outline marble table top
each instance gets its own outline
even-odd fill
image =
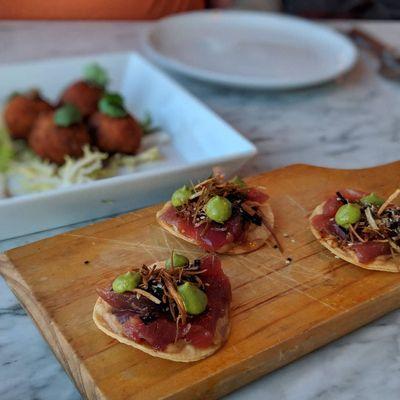
[[[329,167],[352,168],[377,165],[398,159],[400,146],[400,84],[383,80],[376,72],[377,61],[369,54],[362,52],[358,64],[349,74],[335,82],[315,88],[286,92],[259,92],[227,89],[179,78],[181,83],[257,145],[260,154],[243,169],[242,174],[252,174],[292,163],[310,163]],[[229,399],[331,400],[374,399],[397,400],[400,396],[400,311],[397,311],[280,369],[229,395]],[[27,315],[0,277],[0,400],[29,400],[78,400],[80,395]],[[34,59],[101,52],[140,49],[143,36],[148,28],[148,23],[77,22],[0,22],[0,64]],[[400,23],[366,22],[360,24],[393,45],[400,45],[396,40],[400,37]],[[0,242],[1,251],[59,233],[74,228],[70,226],[15,239]],[[337,24],[344,28],[354,24],[348,22]]]

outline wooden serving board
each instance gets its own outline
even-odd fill
[[[400,162],[376,168],[354,171],[332,170],[303,165],[294,165],[251,178],[250,183],[267,187],[275,214],[277,235],[285,250],[284,256],[269,245],[250,255],[222,257],[224,270],[231,280],[233,291],[232,316],[232,331],[228,342],[218,353],[200,362],[185,364],[154,358],[117,342],[99,331],[92,321],[92,309],[96,299],[95,287],[104,285],[129,267],[167,258],[173,248],[192,257],[202,255],[199,250],[162,231],[155,222],[157,206],[135,212],[9,251],[1,256],[0,269],[7,282],[31,315],[58,358],[75,382],[82,395],[89,399],[158,399],[217,398],[399,307],[400,303],[400,274],[364,270],[335,258],[314,239],[308,228],[308,215],[315,206],[339,188],[352,187],[388,195],[399,184]],[[287,256],[294,260],[287,265]]]

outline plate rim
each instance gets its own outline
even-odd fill
[[[271,12],[260,12],[248,10],[203,10],[177,14],[163,18],[156,22],[146,33],[143,38],[143,45],[145,53],[152,61],[171,72],[175,72],[188,77],[203,81],[207,81],[216,84],[238,88],[280,90],[287,90],[304,88],[318,85],[329,82],[343,75],[351,70],[358,60],[359,54],[357,47],[343,34],[329,26],[295,16]],[[348,61],[335,72],[328,74],[324,78],[309,79],[301,81],[294,81],[284,83],[266,79],[242,77],[237,75],[220,73],[198,67],[193,67],[171,56],[168,56],[158,51],[152,44],[151,37],[163,23],[170,23],[170,21],[186,19],[192,17],[205,18],[209,18],[216,15],[222,16],[225,18],[231,15],[238,17],[250,17],[271,19],[272,18],[291,22],[300,23],[305,26],[323,31],[342,41],[347,47],[349,54]]]

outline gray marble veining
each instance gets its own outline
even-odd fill
[[[376,74],[376,61],[368,54],[362,53],[359,62],[351,73],[335,82],[323,86],[290,92],[261,92],[223,88],[179,78],[180,82],[257,145],[260,154],[243,169],[243,174],[252,174],[292,163],[307,163],[340,168],[358,168],[398,160],[400,135],[400,85],[385,81]],[[231,394],[229,399],[336,400],[396,400],[400,398],[400,312],[393,313]],[[0,278],[0,400],[22,400],[79,400],[80,396],[36,328],[7,287]],[[148,25],[143,23],[68,23],[1,22],[0,27],[0,62],[7,63],[31,59],[141,48],[140,44]],[[394,44],[400,33],[400,23],[371,23],[365,25]],[[66,227],[55,230],[6,241],[0,242],[1,251],[73,228]]]

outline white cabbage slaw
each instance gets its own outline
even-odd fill
[[[83,148],[84,153],[82,157],[75,159],[67,156],[64,164],[60,166],[42,159],[38,156],[22,141],[12,141],[5,126],[0,126],[0,198],[10,197],[46,191],[78,184],[131,172],[142,164],[151,163],[161,160],[162,156],[159,146],[169,142],[169,137],[166,133],[159,131],[143,137],[141,150],[135,155],[116,154],[112,155],[99,151],[87,145]]]

